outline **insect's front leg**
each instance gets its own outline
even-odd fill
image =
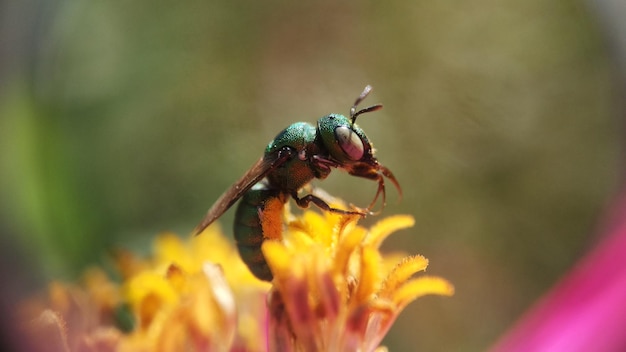
[[[309,194],[302,197],[298,196],[297,192],[294,192],[291,194],[294,199],[299,207],[304,208],[308,208],[311,202],[321,209],[327,211],[339,214],[347,215],[351,215],[366,216],[370,212],[359,209],[351,211],[335,208],[332,207],[319,197],[313,194]]]
[[[370,214],[379,214],[386,205],[386,193],[384,177],[386,177],[391,181],[398,191],[401,197],[402,195],[402,191],[398,182],[390,170],[377,162],[369,163],[362,162],[353,164],[348,168],[346,168],[349,174],[355,176],[377,181],[378,187],[375,197],[371,202],[366,209]],[[382,208],[374,213],[370,211],[382,194]]]

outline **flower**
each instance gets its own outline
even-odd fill
[[[145,346],[147,351],[155,350],[157,346],[164,351],[184,350],[213,350],[222,351],[231,348],[239,348],[251,351],[262,351],[266,345],[263,341],[265,334],[263,317],[265,313],[265,294],[270,284],[259,281],[249,272],[228,240],[223,237],[218,225],[204,231],[202,236],[193,237],[187,242],[172,234],[165,234],[156,239],[154,256],[148,265],[137,263],[130,254],[125,261],[120,261],[120,271],[124,274],[123,295],[137,319],[137,327],[121,345],[125,347],[128,340],[128,348],[120,349],[131,351],[139,350],[138,346]],[[237,302],[248,302],[245,310],[237,309]]]
[[[219,226],[213,226],[202,235],[186,241],[168,232],[156,238],[152,257],[143,259],[127,251],[119,251],[114,255],[121,282],[113,281],[101,268],[88,269],[80,285],[53,282],[49,285],[47,297],[29,300],[21,306],[21,316],[31,318],[25,328],[27,336],[40,338],[25,339],[24,350],[76,351],[222,351],[231,350],[264,351],[267,344],[264,340],[266,335],[265,322],[265,296],[270,285],[255,278],[241,261],[232,245],[221,233]]]
[[[398,261],[398,255],[382,255],[379,250],[381,244],[392,232],[412,226],[415,222],[411,216],[392,216],[380,221],[369,230],[356,225],[359,216],[343,216],[327,212],[322,215],[314,212],[305,212],[304,216],[289,220],[282,241],[266,241],[261,248],[274,276],[273,286],[269,296],[270,324],[270,346],[272,350],[287,351],[371,351],[376,349],[399,314],[410,302],[425,294],[452,295],[453,286],[442,278],[431,276],[412,277],[415,273],[425,270],[429,260],[421,256],[406,256]]]
[[[184,240],[172,234],[164,234],[156,238],[152,255],[145,259],[127,251],[117,251],[114,260],[120,279],[115,281],[100,268],[88,269],[81,284],[50,283],[46,299],[31,300],[22,306],[22,314],[35,317],[26,328],[28,336],[36,337],[26,348],[60,351],[257,351],[273,350],[286,351],[350,350],[371,351],[376,349],[396,318],[407,304],[425,294],[451,295],[454,289],[445,279],[429,276],[411,277],[426,268],[428,261],[421,256],[384,255],[378,250],[384,239],[394,231],[412,226],[414,221],[410,216],[393,216],[381,221],[368,230],[357,225],[358,217],[306,211],[300,216],[293,216],[286,208],[283,240],[265,241],[261,249],[274,276],[272,283],[262,282],[254,277],[240,258],[231,242],[224,237],[218,225],[210,226],[199,236]]]
[[[555,287],[549,292],[505,335],[490,349],[494,352],[505,351],[626,351],[626,264],[624,258],[626,247],[626,193],[623,193],[614,207],[604,234],[602,241],[567,273]]]

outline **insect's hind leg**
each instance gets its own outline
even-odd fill
[[[314,204],[322,210],[345,215],[353,215],[365,216],[369,213],[360,209],[356,210],[345,210],[331,207],[328,203],[321,198],[313,194],[309,194],[302,197],[299,197],[295,191],[292,195],[297,205],[302,208],[308,208],[310,203]]]

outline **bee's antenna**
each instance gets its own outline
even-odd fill
[[[357,99],[353,105],[350,110],[351,123],[354,124],[357,117],[362,114],[379,110],[383,107],[382,104],[378,104],[362,109],[358,111],[356,110],[357,106],[368,96],[372,89],[371,85],[367,85]]]

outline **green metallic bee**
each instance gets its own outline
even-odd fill
[[[401,189],[392,172],[377,161],[371,144],[362,129],[355,124],[356,118],[361,114],[381,109],[382,105],[378,104],[357,111],[356,107],[371,91],[369,84],[356,100],[350,111],[350,118],[337,114],[329,114],[319,119],[316,127],[308,123],[300,122],[292,124],[277,135],[267,146],[263,157],[258,161],[214,203],[194,232],[197,236],[242,197],[236,212],[234,224],[234,235],[240,255],[253,274],[261,280],[271,281],[273,276],[261,251],[261,245],[266,240],[278,240],[282,238],[283,209],[290,196],[299,207],[306,208],[311,202],[323,210],[343,214],[368,215],[382,192],[383,207],[385,203],[385,188],[384,177],[390,179],[401,195]],[[351,175],[378,181],[378,189],[374,199],[366,209],[354,207],[350,211],[330,207],[322,198],[313,194],[299,196],[299,192],[315,178],[325,179],[333,168],[343,169]]]

